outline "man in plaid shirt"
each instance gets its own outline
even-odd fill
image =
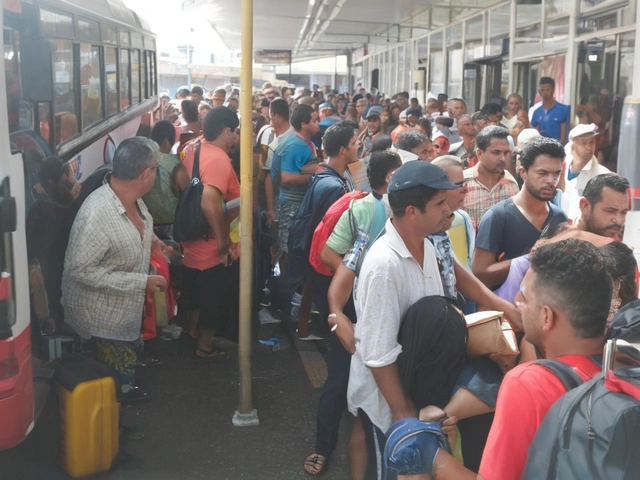
[[[507,169],[512,161],[512,151],[507,138],[509,133],[505,128],[498,126],[488,126],[476,135],[476,153],[478,161],[475,167],[465,170],[464,175],[468,191],[462,209],[468,213],[471,218],[474,228],[477,230],[483,215],[494,205],[517,194],[519,190],[517,182]]]

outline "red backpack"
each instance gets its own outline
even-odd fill
[[[349,207],[352,201],[365,197],[368,193],[357,190],[345,194],[337,200],[331,205],[314,231],[309,258],[310,263],[315,270],[319,273],[326,276],[332,276],[334,272],[322,262],[320,255],[328,239],[341,216]]]

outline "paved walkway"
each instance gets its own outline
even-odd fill
[[[275,333],[283,337],[279,352],[260,344],[254,345],[253,368],[253,399],[261,423],[256,427],[234,427],[231,421],[238,404],[238,357],[208,360],[196,358],[192,344],[183,339],[174,341],[153,340],[147,347],[164,363],[142,368],[139,375],[141,386],[153,394],[153,399],[148,405],[123,409],[122,418],[145,437],[135,440],[126,438],[121,441],[121,449],[139,458],[142,464],[136,467],[120,466],[108,473],[90,477],[102,480],[173,480],[298,479],[309,478],[302,468],[305,457],[313,452],[317,403],[321,389],[312,387],[322,381],[328,342],[294,342],[302,345],[299,351],[284,327],[276,327]],[[0,478],[8,480],[70,479],[56,464],[59,432],[55,398],[53,394],[32,434],[19,447],[0,453]],[[348,479],[347,441],[354,417],[345,413],[339,446],[323,479]]]

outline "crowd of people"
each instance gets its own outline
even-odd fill
[[[527,112],[518,93],[469,113],[464,98],[430,97],[424,106],[404,91],[389,98],[379,92],[359,89],[352,96],[320,87],[292,89],[265,84],[253,103],[256,249],[256,324],[297,321],[290,308],[311,299],[320,316],[304,340],[330,338],[328,377],[318,404],[315,451],[304,460],[304,470],[313,477],[324,472],[338,443],[339,424],[346,408],[357,418],[349,443],[351,479],[425,473],[441,478],[519,479],[524,471],[528,449],[545,414],[565,390],[553,373],[532,361],[537,358],[560,359],[586,380],[600,372],[599,357],[617,310],[637,298],[636,263],[632,250],[621,242],[629,201],[627,180],[603,167],[596,156],[597,125],[570,123],[569,108],[554,100],[552,78],[540,79],[541,104]],[[178,100],[163,96],[150,136],[127,139],[118,146],[112,164],[96,171],[79,189],[58,157],[48,158],[39,170],[44,199],[31,211],[29,252],[33,264],[44,268],[46,286],[58,282],[58,290],[48,288],[53,317],[72,327],[82,338],[95,340],[97,357],[118,372],[122,390],[132,402],[151,398],[135,386],[135,368],[141,347],[141,321],[145,301],[163,291],[178,294],[176,319],[195,344],[195,356],[210,358],[224,355],[215,339],[237,335],[238,263],[243,260],[233,234],[239,209],[226,206],[239,197],[239,125],[237,92],[219,89],[206,96],[200,87],[178,92]],[[503,327],[515,332],[516,353],[467,356],[468,331],[464,316],[486,310],[502,312]],[[185,190],[202,186],[199,208],[207,233],[184,241],[173,237]],[[426,422],[419,458],[392,453],[415,428],[408,418]],[[44,246],[40,235],[43,217],[62,231],[61,240]],[[149,271],[153,259],[171,262],[181,281],[169,277],[167,269]]]

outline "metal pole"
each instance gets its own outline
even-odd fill
[[[570,12],[569,21],[567,53],[565,60],[565,86],[563,103],[571,106],[572,118],[575,114],[576,98],[575,93],[578,82],[576,78],[577,68],[577,55],[578,47],[575,41],[577,34],[577,26],[579,6],[579,0],[572,0],[569,6]],[[546,33],[545,30],[543,30],[543,39]],[[567,131],[571,128],[568,124]],[[542,11],[544,16],[545,10]]]
[[[253,307],[252,303],[253,267],[253,228],[252,193],[253,187],[252,122],[253,13],[253,0],[241,0],[242,30],[241,96],[240,101],[241,123],[241,194],[240,217],[241,226],[240,245],[241,258],[240,263],[239,327],[240,407],[233,417],[233,425],[238,426],[251,426],[260,424],[256,410],[252,408],[251,330]]]
[[[515,50],[517,9],[517,5],[516,0],[512,0],[510,6],[510,16],[509,39],[509,48],[508,67],[509,71],[508,94],[514,93],[515,85],[514,59],[516,54]]]

